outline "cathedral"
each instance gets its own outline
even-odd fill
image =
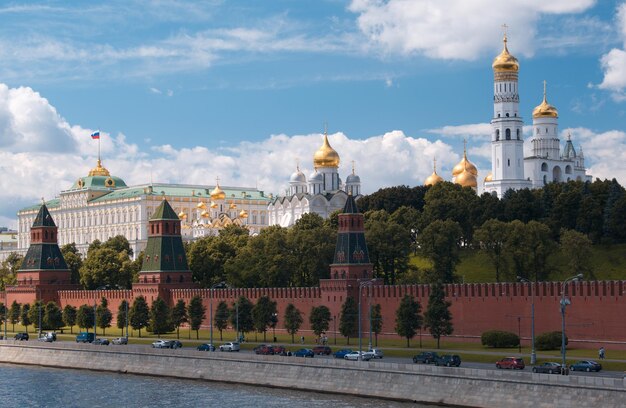
[[[329,144],[327,132],[325,132],[323,138],[323,144],[315,153],[313,159],[314,172],[309,176],[308,183],[306,176],[300,170],[298,166],[290,178],[289,187],[285,195],[273,198],[268,206],[269,225],[279,225],[283,227],[288,227],[292,225],[306,213],[315,213],[324,218],[328,218],[332,212],[343,209],[349,194],[357,199],[361,194],[361,184],[360,177],[356,175],[353,166],[351,174],[347,176],[345,186],[338,174],[340,159],[339,155]]]
[[[569,135],[562,151],[558,131],[558,110],[548,102],[545,82],[542,102],[532,111],[533,123],[532,136],[529,140],[529,154],[524,156],[523,120],[520,115],[518,85],[519,62],[507,49],[507,37],[505,33],[503,41],[503,50],[494,60],[492,66],[494,74],[494,114],[491,122],[493,130],[491,140],[491,171],[484,179],[484,191],[495,195],[500,198],[509,190],[517,190],[527,188],[540,188],[551,182],[566,182],[571,180],[584,181],[591,181],[591,175],[587,176],[582,148],[576,150]],[[454,168],[452,174],[454,183],[477,189],[478,172],[475,166],[468,159],[465,147],[463,158]],[[437,174],[435,165],[433,172],[425,181],[424,185],[432,185],[444,180]]]

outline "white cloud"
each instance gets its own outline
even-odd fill
[[[490,138],[493,131],[492,125],[489,123],[479,123],[475,124],[469,124],[452,126],[452,125],[445,126],[441,128],[427,130],[428,134],[429,133],[435,134],[443,136],[460,136],[467,137]]]
[[[601,61],[601,65],[604,72],[604,76],[603,80],[597,87],[608,90],[612,92],[612,96],[615,101],[626,101],[626,1],[618,6],[616,15],[617,29],[623,43],[622,49],[616,48],[611,49],[608,53],[602,56]]]
[[[358,14],[358,27],[369,38],[372,47],[380,49],[385,53],[411,54],[416,53],[423,54],[431,58],[472,60],[477,58],[488,50],[495,51],[496,43],[493,39],[501,37],[501,24],[506,23],[510,28],[510,38],[515,44],[515,51],[530,56],[533,52],[534,36],[537,30],[536,23],[543,14],[579,13],[594,5],[595,0],[555,0],[547,2],[540,0],[508,0],[505,5],[501,0],[391,0],[387,1],[371,0],[353,0],[348,9]]]

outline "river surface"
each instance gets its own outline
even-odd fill
[[[261,407],[318,407],[331,408],[354,407],[391,407],[395,408],[426,407],[423,405],[310,392],[305,392],[201,381],[184,380],[82,370],[61,369],[0,364],[0,401],[2,407],[51,407],[58,408],[91,407],[209,407],[230,408]]]

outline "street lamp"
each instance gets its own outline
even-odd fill
[[[562,358],[562,367],[561,371],[564,375],[568,375],[568,372],[566,368],[566,352],[565,337],[566,339],[565,330],[565,310],[567,305],[571,304],[571,301],[565,297],[565,291],[569,282],[582,280],[583,276],[582,274],[578,274],[578,275],[568,278],[562,283],[561,288],[561,295],[560,307],[562,319],[562,340],[561,344]]]
[[[358,321],[359,343],[359,360],[362,360],[362,331],[361,324],[362,326],[361,317],[361,306],[362,292],[362,288],[366,286],[370,286],[377,280],[373,279],[359,282],[359,291],[358,314]],[[371,319],[370,321],[370,331],[371,329]]]
[[[531,296],[531,351],[530,364],[532,365],[536,364],[536,360],[535,337],[535,319],[534,290],[534,286],[532,282],[520,276],[517,276],[517,280],[521,282],[525,282],[529,284]],[[521,344],[521,337],[520,342]]]
[[[271,326],[273,330],[273,341],[276,342],[277,342],[276,335],[275,337],[275,332],[276,326],[278,322],[278,313],[274,312],[271,317]]]
[[[211,286],[210,291],[210,345],[209,349],[210,351],[214,351],[213,337],[213,302],[212,304],[213,296],[213,290],[216,288],[222,288],[227,287],[226,283],[225,282],[221,282]]]

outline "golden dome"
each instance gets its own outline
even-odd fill
[[[210,192],[211,199],[216,200],[221,200],[225,199],[225,192],[220,188],[219,183],[220,182],[216,182],[216,187]]]
[[[507,46],[507,37],[505,33],[503,41],[504,45],[502,52],[498,56],[494,58],[492,65],[493,70],[496,72],[519,72],[519,64],[517,59],[509,53]]]
[[[211,200],[210,207],[214,209],[218,207],[218,204],[212,201]]]
[[[544,80],[544,94],[542,103],[536,107],[534,109],[532,114],[533,118],[542,118],[546,117],[557,118],[558,116],[558,110],[547,102],[546,89],[546,83]]]
[[[239,213],[239,217],[242,218],[248,218],[248,213],[244,210],[243,210]]]
[[[231,203],[229,206],[230,209],[236,209],[237,207],[238,206],[234,203]]]
[[[181,211],[178,215],[178,216],[181,220],[185,220],[187,218],[187,214],[183,211]]]
[[[330,145],[328,141],[327,135],[325,132],[323,141],[323,145],[315,152],[313,160],[315,168],[322,167],[333,167],[338,168],[340,161],[339,155]]]
[[[110,176],[110,174],[108,170],[101,165],[101,161],[102,160],[98,159],[97,164],[97,166],[91,170],[90,171],[88,175],[89,176]]]
[[[484,182],[489,182],[493,181],[493,174],[491,172],[484,178]]]
[[[467,159],[466,146],[466,141],[464,141],[464,154],[463,158],[453,169],[452,174],[454,178],[459,175],[465,170],[466,170],[475,176],[479,173],[476,166]]]
[[[207,218],[209,217],[209,212],[205,210],[203,210],[200,215],[202,216],[200,217]]]
[[[199,209],[205,209],[206,207],[206,206],[205,202],[201,201],[196,205],[198,206],[195,206]]]
[[[436,169],[436,159],[434,159],[433,166],[433,173],[427,178],[426,179],[424,183],[425,186],[431,186],[443,181],[445,180],[437,174]]]
[[[465,170],[458,175],[457,175],[455,179],[455,183],[460,185],[463,187],[469,187],[476,188],[477,186],[477,182],[476,175],[472,174],[469,170],[470,169],[465,169]]]

